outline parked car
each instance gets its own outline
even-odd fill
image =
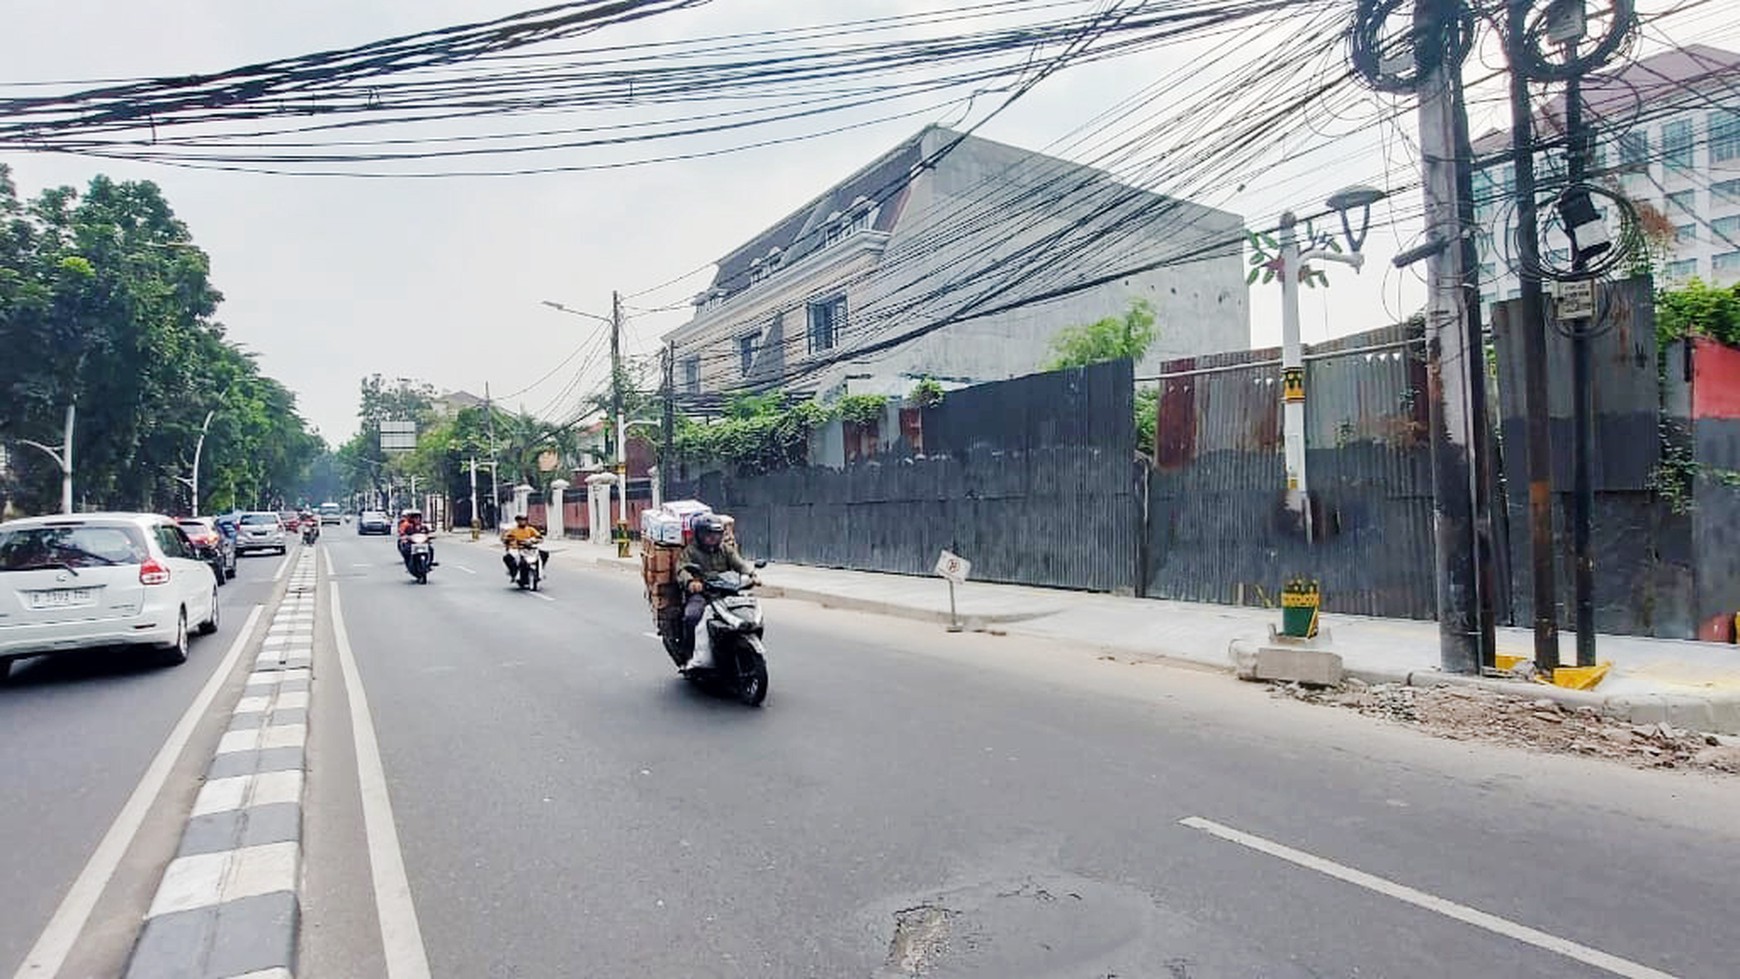
[[[219,585],[227,583],[236,574],[236,551],[234,539],[218,529],[215,518],[180,518],[176,522],[188,537],[198,555],[210,564]]]
[[[359,535],[370,534],[377,534],[390,535],[393,530],[393,524],[387,514],[381,511],[364,511],[359,517],[357,524],[357,531]]]
[[[167,665],[186,661],[190,629],[206,635],[218,629],[220,611],[209,567],[196,554],[186,534],[169,517],[132,513],[91,513],[25,518],[0,524],[0,679],[8,675],[15,659],[119,645],[154,647]]]
[[[242,514],[238,522],[240,534],[236,543],[237,554],[258,550],[272,550],[280,554],[286,553],[287,530],[279,514],[268,511],[255,511]]]

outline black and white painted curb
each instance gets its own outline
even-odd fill
[[[300,913],[302,803],[317,592],[316,553],[304,547],[296,559],[284,596],[194,804],[177,855],[165,871],[129,961],[126,979],[289,979],[293,978]]]

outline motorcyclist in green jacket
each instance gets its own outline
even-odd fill
[[[735,571],[749,578],[752,582],[756,580],[753,566],[724,541],[725,524],[718,516],[708,513],[694,518],[691,542],[683,550],[677,579],[686,596],[684,611],[684,642],[690,659],[684,670],[707,664],[695,662],[698,656],[696,630],[705,610],[704,579],[725,571]]]

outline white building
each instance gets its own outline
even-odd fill
[[[1130,187],[1095,169],[931,126],[720,259],[710,289],[695,298],[693,319],[664,338],[674,346],[675,385],[682,395],[718,394],[751,387],[820,392],[905,394],[920,376],[956,384],[999,379],[1040,370],[1051,357],[1050,342],[1061,329],[1123,314],[1134,299],[1147,299],[1155,309],[1158,337],[1149,360],[1244,348],[1250,337],[1242,246],[1243,224],[1239,216]],[[1026,302],[1070,286],[1142,266],[1153,266],[1044,302]]]
[[[1631,63],[1612,75],[1592,77],[1585,81],[1586,117],[1598,131],[1597,146],[1589,167],[1589,179],[1624,193],[1643,210],[1665,218],[1675,228],[1670,256],[1655,270],[1659,284],[1676,285],[1695,277],[1721,286],[1740,282],[1740,65],[1740,55],[1704,45],[1692,45]],[[1475,157],[1488,164],[1475,171],[1476,221],[1482,230],[1479,280],[1486,304],[1520,296],[1520,281],[1513,265],[1514,173],[1508,161],[1510,133],[1499,130],[1473,142]],[[1562,145],[1538,157],[1536,178],[1545,189],[1564,178],[1564,155]],[[1537,140],[1549,140],[1564,133],[1562,95],[1535,119]],[[1549,260],[1569,266],[1568,243],[1554,228],[1545,237]],[[1543,226],[1552,223],[1543,211]]]

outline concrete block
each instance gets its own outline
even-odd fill
[[[1324,649],[1284,646],[1264,646],[1257,649],[1254,666],[1254,679],[1277,682],[1293,682],[1321,686],[1334,686],[1341,682],[1343,674],[1343,663],[1340,655]]]

